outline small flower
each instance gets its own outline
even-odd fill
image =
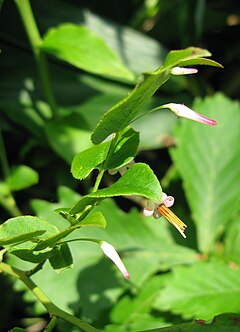
[[[195,68],[191,68],[179,67],[175,67],[170,70],[170,71],[172,75],[183,75],[194,74],[198,72],[199,71]]]
[[[117,252],[114,247],[110,244],[104,241],[100,241],[100,246],[105,255],[110,258],[113,262],[118,268],[126,279],[130,279],[130,276],[127,270]]]
[[[177,116],[186,118],[199,122],[209,125],[215,126],[217,123],[216,121],[206,117],[194,111],[183,104],[170,103],[162,106],[161,108],[168,108],[176,114]]]
[[[148,201],[148,206],[143,210],[143,214],[147,217],[152,216],[156,219],[158,219],[162,216],[164,216],[170,223],[174,225],[174,226],[180,233],[185,239],[187,237],[184,233],[185,229],[187,226],[169,209],[174,203],[174,197],[168,195],[164,193],[162,193],[162,198],[160,202],[156,203],[152,202],[153,201]]]
[[[112,169],[108,170],[108,173],[111,175],[115,175],[118,171],[122,177],[135,162],[133,158],[131,161],[121,167],[117,169]]]

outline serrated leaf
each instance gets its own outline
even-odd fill
[[[209,97],[203,100],[195,100],[194,109],[206,116],[216,119],[218,124],[216,127],[210,127],[184,120],[176,135],[177,143],[177,147],[171,150],[171,154],[176,166],[180,173],[183,180],[185,192],[192,212],[193,218],[197,226],[197,230],[198,244],[201,251],[208,252],[213,248],[213,244],[216,238],[222,234],[233,213],[238,209],[238,202],[240,182],[240,153],[239,138],[240,120],[239,103],[231,100],[219,93],[212,97]]]
[[[37,183],[38,183],[39,177],[37,172],[33,169],[28,166],[24,165],[19,165],[13,168],[12,167],[10,174],[7,179],[7,183],[11,191],[17,191],[22,190],[31,186]]]
[[[16,238],[24,240],[25,238],[29,237],[29,233],[33,233],[37,232],[38,233],[42,232],[42,235],[38,235],[39,238],[44,238],[50,235],[58,232],[57,228],[46,221],[32,216],[20,216],[9,219],[4,223],[0,227],[0,239],[4,241],[5,240],[9,240],[9,238]],[[12,245],[12,249],[32,249],[37,245],[32,242],[28,241],[21,244]]]
[[[106,160],[105,164],[104,162],[104,169],[114,169],[119,168],[124,165],[128,163],[136,155],[139,142],[139,134],[131,128],[128,128],[122,132],[110,154],[108,154],[111,143],[110,141],[92,147],[82,152],[75,156],[72,165],[71,170],[74,177],[78,179],[82,179],[89,175],[91,171],[99,166],[103,170],[103,164],[101,167],[100,165]]]
[[[137,163],[130,167],[126,173],[116,182],[110,187],[102,189],[90,194],[83,197],[69,212],[71,214],[76,214],[82,211],[87,205],[91,205],[106,198],[125,195],[129,196],[134,195],[139,195],[155,201],[160,201],[162,192],[159,181],[158,180],[148,165],[141,163]]]
[[[161,310],[169,310],[176,314],[181,314],[185,319],[196,318],[208,320],[212,319],[215,315],[226,312],[240,312],[240,275],[238,269],[231,269],[230,267],[219,262],[199,262],[201,263],[196,263],[190,267],[181,267],[174,269],[172,277],[168,278],[165,288],[162,289],[154,305],[155,308]]]
[[[0,239],[5,240],[9,240],[9,238],[20,238],[24,239],[24,243],[23,241],[14,244],[9,248],[9,252],[24,260],[37,263],[45,259],[49,258],[52,254],[51,250],[44,252],[35,252],[33,251],[36,246],[37,241],[48,237],[54,234],[58,233],[58,229],[53,225],[42,219],[36,217],[28,216],[22,216],[9,219],[4,223],[0,227]],[[37,239],[35,234],[30,240],[29,237],[30,233],[35,233],[38,233]],[[28,241],[25,241],[26,237],[28,237]],[[42,235],[39,235],[41,231]]]
[[[50,54],[75,66],[78,68],[85,70],[91,73],[112,77],[118,79],[123,79],[133,81],[135,76],[125,67],[114,53],[100,37],[92,31],[85,27],[67,23],[66,23],[54,28],[50,29],[44,37],[43,42],[40,47],[43,51]]]
[[[228,314],[217,315],[211,323],[208,323],[203,320],[198,320],[191,322],[176,325],[152,330],[142,330],[139,332],[206,332],[204,331],[213,332],[237,332],[239,331],[240,319],[240,315],[233,313],[226,313]]]
[[[171,76],[169,71],[172,67],[177,66],[179,62],[200,58],[211,55],[208,51],[198,48],[187,48],[187,49],[176,51],[170,51],[163,66],[150,73],[145,74],[143,80],[137,84],[130,94],[104,114],[102,118],[96,127],[92,135],[92,140],[94,144],[99,144],[112,133],[120,132],[122,130],[140,116],[143,108],[158,88],[168,80]]]
[[[68,268],[72,268],[73,264],[73,259],[71,253],[71,252],[67,243],[64,243],[58,247],[54,249],[54,253],[49,259],[50,263],[52,267],[56,272],[60,273],[64,270]]]

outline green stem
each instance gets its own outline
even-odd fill
[[[97,191],[103,176],[105,171],[103,170],[101,170],[98,175],[95,182],[92,192],[96,192]]]
[[[44,330],[44,332],[51,332],[56,325],[57,323],[58,318],[54,316],[53,316],[50,321],[49,323]]]
[[[19,269],[13,267],[1,261],[0,266],[0,270],[16,278],[21,280],[32,292],[43,305],[49,313],[51,317],[56,317],[61,318],[80,328],[83,332],[101,332],[95,328],[84,321],[64,311],[55,305],[29,277],[27,276],[25,272]]]
[[[42,269],[44,264],[45,264],[46,260],[43,261],[39,263],[32,269],[26,272],[25,272],[28,277],[29,277],[36,273]]]
[[[29,0],[14,0],[17,6],[24,26],[31,46],[34,54],[38,69],[42,85],[44,95],[52,110],[53,116],[56,116],[57,107],[54,95],[52,91],[52,86],[51,86],[49,74],[47,62],[45,56],[41,51],[39,47],[41,45],[42,41],[32,10]]]
[[[1,129],[0,132],[0,161],[2,166],[3,176],[5,180],[8,176],[10,172],[9,165],[8,166],[8,161],[6,152],[3,138]]]

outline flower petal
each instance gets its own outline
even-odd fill
[[[122,261],[117,252],[113,246],[107,242],[103,241],[101,241],[100,246],[105,255],[110,258],[113,262],[118,268],[126,279],[130,279],[130,276],[125,266]]]
[[[199,71],[195,68],[191,68],[179,67],[176,67],[172,68],[170,72],[171,72],[172,75],[183,75],[194,74],[198,72]]]
[[[199,122],[209,125],[211,125],[213,126],[217,124],[218,123],[214,120],[206,117],[194,111],[188,107],[183,104],[169,103],[170,104],[163,105],[162,109],[163,108],[168,108],[176,114],[177,116],[186,118]]]

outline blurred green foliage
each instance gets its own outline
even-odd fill
[[[2,164],[1,177],[8,176],[8,186],[0,184],[1,195],[9,194],[9,187],[13,192],[19,208],[25,214],[33,214],[50,221],[61,229],[65,221],[53,211],[60,207],[75,204],[83,194],[88,194],[94,178],[88,177],[80,183],[71,177],[70,168],[74,155],[92,146],[90,135],[103,114],[132,90],[135,78],[142,72],[149,72],[162,65],[168,50],[192,46],[202,47],[210,50],[216,60],[224,66],[224,70],[200,67],[198,76],[171,78],[146,105],[146,109],[151,109],[163,103],[184,102],[199,112],[218,120],[217,128],[207,128],[202,125],[179,120],[167,110],[153,113],[133,124],[133,128],[140,132],[140,143],[137,161],[147,162],[161,181],[164,191],[176,197],[174,209],[188,225],[187,240],[182,239],[163,221],[144,220],[136,203],[123,199],[103,201],[99,208],[107,220],[107,229],[84,228],[80,235],[99,238],[113,243],[122,255],[131,275],[130,283],[123,281],[112,265],[101,256],[94,244],[70,243],[70,247],[73,254],[74,268],[58,275],[47,265],[34,279],[57,305],[86,319],[102,331],[143,331],[178,324],[182,331],[222,331],[236,331],[239,327],[239,315],[219,316],[210,324],[191,323],[192,318],[210,321],[214,316],[227,312],[240,313],[239,246],[239,151],[240,110],[238,101],[240,88],[240,3],[233,0],[176,0],[86,1],[68,0],[30,1],[42,36],[51,28],[67,23],[82,24],[106,42],[111,61],[113,52],[123,61],[115,78],[112,72],[91,72],[81,64],[76,68],[51,56],[58,51],[49,51],[48,60],[53,91],[58,105],[58,116],[51,120],[51,110],[43,94],[32,53],[14,1],[0,1],[1,12],[0,31],[1,44],[0,127],[11,174],[5,174],[6,165]],[[38,323],[44,321],[45,310],[25,288],[17,282],[8,281],[1,274],[0,281],[1,294],[0,305],[4,309],[0,329],[6,331],[14,326],[26,327],[40,314]],[[23,269],[31,264],[12,256],[8,260]],[[56,331],[77,331],[73,326],[61,321]],[[2,222],[11,216],[7,205],[0,212]],[[119,71],[129,69],[129,80],[124,80]],[[113,180],[106,174],[104,183],[107,187]],[[11,296],[17,299],[17,308],[10,303]],[[45,37],[45,47],[51,48],[49,37]],[[174,326],[161,331],[176,331]]]

